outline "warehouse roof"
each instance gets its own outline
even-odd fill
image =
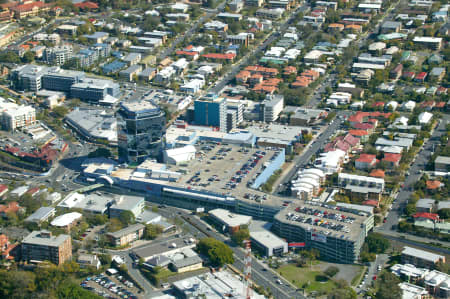
[[[406,246],[405,246],[402,252],[402,254],[415,257],[435,263],[439,261],[440,260],[445,260],[445,257],[441,255],[435,254],[431,252],[418,249]]]
[[[223,209],[216,209],[214,210],[209,211],[209,213],[227,225],[231,227],[239,226],[244,224],[248,224],[251,222],[252,218],[253,217],[242,215],[232,213],[227,210]]]

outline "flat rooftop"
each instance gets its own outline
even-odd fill
[[[286,241],[285,241],[269,231],[265,230],[260,230],[262,231],[251,231],[250,234],[250,238],[261,244],[268,247],[275,248],[287,246]]]
[[[249,224],[253,217],[233,213],[227,210],[223,209],[215,209],[208,212],[208,213],[212,215],[227,225],[231,227],[239,226],[245,224]]]
[[[161,241],[154,241],[148,245],[140,246],[142,247],[135,248],[131,251],[139,258],[144,258],[142,259],[147,260],[157,255],[163,254],[177,249],[179,250],[184,247],[191,248],[195,246],[195,242],[188,242],[193,236],[187,235],[179,238],[165,239]]]
[[[357,213],[345,212],[338,210],[338,207],[324,204],[314,204],[306,202],[304,203],[296,203],[292,204],[275,215],[275,219],[279,220],[280,222],[297,226],[302,227],[306,230],[313,231],[331,237],[345,239],[356,240],[358,239],[368,217],[366,213],[362,212]]]
[[[167,165],[163,173],[170,174],[176,181],[163,181],[156,177],[152,178],[147,174],[139,173],[133,169],[118,169],[112,172],[110,176],[119,178],[123,180],[131,179],[139,181],[157,184],[163,184],[167,187],[181,187],[186,189],[217,193],[241,199],[255,200],[259,198],[266,204],[279,205],[280,198],[271,204],[271,200],[276,198],[276,196],[267,194],[257,190],[251,189],[246,186],[261,173],[264,166],[278,153],[278,149],[258,148],[250,148],[231,145],[218,144],[215,142],[206,142],[202,141],[197,143],[195,146],[199,155],[193,160],[182,163],[179,165]]]
[[[69,238],[70,240],[70,235],[61,234],[57,236],[50,236],[48,231],[33,231],[27,236],[23,239],[22,243],[29,244],[38,245],[42,246],[57,247],[61,245],[65,240]]]
[[[122,101],[121,106],[129,111],[134,112],[138,112],[146,110],[158,109],[160,108],[151,101],[145,100],[142,101],[123,102]]]
[[[434,263],[440,260],[445,260],[445,257],[431,252],[418,249],[406,246],[405,246],[402,252],[402,254],[409,255],[407,256],[412,256],[425,260],[429,261]]]

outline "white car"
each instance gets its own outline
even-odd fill
[[[276,281],[279,285],[283,285],[282,281],[279,279]]]

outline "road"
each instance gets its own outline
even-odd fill
[[[358,292],[362,290],[364,291],[370,288],[372,284],[374,275],[378,275],[378,273],[382,270],[378,270],[380,265],[384,269],[384,265],[388,262],[389,258],[389,255],[385,254],[378,254],[374,262],[370,262],[370,264],[368,267],[367,272],[360,284],[361,286],[362,287],[357,286],[356,291]]]
[[[242,66],[247,65],[251,56],[255,56],[259,53],[263,51],[285,32],[288,27],[299,13],[307,10],[310,8],[305,4],[297,8],[297,9],[281,26],[280,24],[280,29],[272,32],[270,36],[260,45],[255,49],[244,57],[237,63],[233,65],[230,71],[214,86],[209,89],[209,91],[215,93],[219,93],[229,82],[233,80],[236,75],[241,69]]]
[[[306,167],[310,160],[312,156],[319,152],[325,145],[328,141],[331,136],[336,133],[340,126],[344,121],[344,120],[339,117],[344,116],[351,114],[347,111],[338,111],[335,119],[310,145],[307,149],[303,151],[301,155],[294,157],[293,162],[296,166],[291,169],[288,173],[284,175],[283,179],[281,180],[276,192],[280,192],[283,187],[283,185],[291,181],[292,179],[300,169]]]
[[[431,157],[433,149],[440,144],[440,138],[445,132],[446,124],[450,122],[450,115],[444,113],[442,120],[433,132],[430,139],[426,140],[422,148],[409,168],[409,176],[406,177],[403,187],[401,187],[396,198],[393,203],[391,209],[386,218],[386,222],[379,227],[375,228],[375,231],[387,234],[394,237],[399,237],[406,234],[403,234],[396,232],[395,228],[402,216],[407,203],[413,192],[414,184],[419,180],[422,175],[420,171],[424,169]],[[450,248],[450,242],[442,242],[430,239],[422,238],[426,242],[435,242],[443,244]],[[414,236],[410,236],[411,240]]]
[[[166,48],[161,52],[159,53],[158,58],[161,60],[171,55],[182,41],[191,37],[193,33],[197,32],[200,25],[201,25],[207,20],[211,18],[211,17],[224,9],[226,2],[227,1],[223,1],[223,2],[219,4],[217,8],[214,10],[207,10],[207,13],[199,18],[191,28],[183,35],[178,36],[171,44],[170,46]]]
[[[253,256],[251,261],[252,269],[251,276],[253,281],[266,289],[269,288],[274,296],[274,298],[305,298],[299,291],[283,278],[279,276],[265,265],[255,258]],[[242,271],[244,267],[244,262],[245,253],[243,249],[232,244],[230,240],[226,238],[222,235],[212,230],[208,230],[206,224],[204,223],[195,216],[182,213],[182,218],[186,220],[198,231],[200,231],[204,236],[206,232],[209,236],[228,244],[234,253],[235,261],[233,265],[236,269]],[[282,285],[278,284],[276,280],[280,280],[284,282]]]

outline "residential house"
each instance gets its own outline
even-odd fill
[[[429,74],[430,81],[431,80],[435,80],[439,82],[440,81],[443,79],[446,73],[446,71],[444,67],[434,67]]]
[[[5,204],[0,204],[0,216],[4,218],[8,218],[10,214],[12,214],[16,215],[16,214],[25,212],[25,208],[21,207],[20,206],[18,202],[13,201]]]
[[[394,167],[398,167],[402,156],[401,154],[389,153],[384,153],[384,159],[383,157],[382,162],[388,163],[387,164],[390,168]]]
[[[118,231],[106,234],[106,237],[111,245],[118,247],[121,246],[125,246],[132,242],[136,240],[141,239],[144,233],[145,226],[141,224],[135,224],[127,227]]]
[[[377,162],[376,155],[368,154],[361,154],[358,159],[355,160],[355,168],[361,170],[366,170],[372,168],[376,165]]]
[[[3,234],[0,234],[0,249],[1,259],[4,260],[10,260],[14,259],[14,256],[12,256],[13,252],[14,252],[18,245],[19,244],[11,244],[7,235]]]
[[[434,163],[435,169],[435,171],[448,172],[450,172],[450,157],[442,156],[437,156]]]

